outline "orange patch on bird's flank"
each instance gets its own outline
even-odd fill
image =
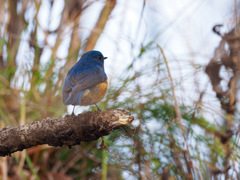
[[[104,82],[99,84],[100,88],[100,92],[105,92],[104,95],[106,93],[108,85],[107,81]]]
[[[92,105],[97,103],[103,99],[107,91],[108,84],[106,80],[105,82],[100,83],[95,86],[92,87],[85,90],[82,97],[81,104],[79,105]]]

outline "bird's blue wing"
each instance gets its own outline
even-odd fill
[[[74,105],[79,105],[81,101],[81,97],[83,92],[83,90],[98,84],[107,80],[107,77],[105,73],[103,68],[99,66],[96,66],[88,68],[82,70],[81,72],[77,71],[75,71],[71,69],[64,82],[63,89],[63,101],[65,105],[71,104]]]

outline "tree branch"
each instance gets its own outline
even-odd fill
[[[51,119],[49,118],[34,122],[29,125],[26,125],[14,127],[6,127],[0,130],[0,156],[12,155],[11,153],[32,147],[37,145],[46,144],[53,146],[61,146],[65,145],[70,147],[81,143],[81,141],[91,141],[96,140],[100,137],[107,135],[113,130],[128,125],[133,121],[134,117],[129,115],[127,110],[111,109],[113,110],[109,110],[101,112],[88,112],[81,114],[77,116],[72,116],[68,115],[63,118],[59,119]]]
[[[108,20],[111,14],[111,13],[116,5],[117,0],[106,0],[105,4],[100,14],[96,24],[95,23],[95,27],[93,28],[91,33],[89,37],[85,48],[85,52],[92,50],[95,46],[100,36],[103,31]]]

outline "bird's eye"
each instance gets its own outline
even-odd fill
[[[97,56],[98,59],[102,59],[102,56],[100,55]]]

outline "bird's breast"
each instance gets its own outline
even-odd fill
[[[80,105],[86,106],[87,105],[92,105],[97,103],[103,99],[107,91],[108,84],[106,80],[105,82],[103,82],[89,88],[85,89],[82,96],[81,103]]]

